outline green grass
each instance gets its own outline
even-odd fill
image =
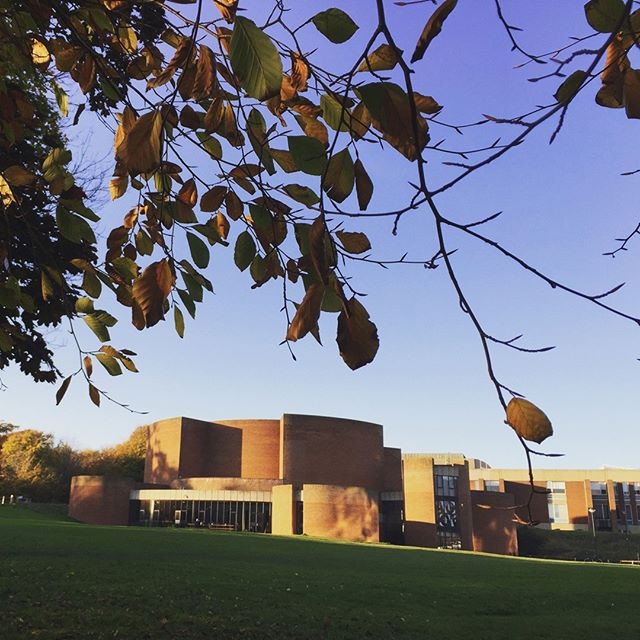
[[[610,565],[549,562],[384,546],[329,543],[320,540],[202,531],[87,526],[22,509],[0,507],[0,636],[3,640],[37,638],[278,639],[454,639],[495,640],[504,639],[640,638],[640,621],[636,602],[640,586],[640,568]]]

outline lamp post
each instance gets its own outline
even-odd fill
[[[591,520],[594,548],[594,552],[595,556],[594,560],[598,560],[598,556],[597,539],[596,534],[595,515],[596,509],[592,507],[589,507],[588,510]]]

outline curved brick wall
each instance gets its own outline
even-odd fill
[[[304,484],[303,489],[304,510],[303,515],[303,530],[306,535],[354,541],[379,542],[379,524],[377,493],[360,487],[347,487]]]
[[[378,490],[383,489],[384,456],[382,426],[371,423],[345,419],[299,415],[285,414],[282,419],[281,442],[281,477],[285,483],[300,485],[304,483],[349,486],[357,486]]]

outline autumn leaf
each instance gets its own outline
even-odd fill
[[[437,7],[427,22],[420,36],[411,59],[411,64],[422,59],[429,45],[432,41],[441,31],[444,22],[457,4],[457,0],[445,0],[441,6]]]
[[[346,301],[345,307],[338,315],[337,341],[341,357],[350,369],[355,370],[373,361],[379,347],[379,340],[376,325],[370,321],[368,313],[365,308],[356,298],[352,298]]]
[[[160,110],[153,110],[135,121],[128,132],[124,132],[122,140],[116,149],[116,159],[124,165],[129,172],[136,174],[148,172],[158,167],[161,163],[162,143],[162,116]]]
[[[552,435],[553,431],[551,423],[549,419],[542,410],[529,401],[523,398],[512,398],[507,406],[506,413],[506,423],[513,428],[516,433],[526,440],[535,442],[539,444]]]
[[[365,168],[359,157],[354,164],[354,169],[356,190],[359,207],[361,211],[366,210],[373,194],[374,185]]]
[[[145,327],[152,327],[164,318],[164,304],[175,283],[175,276],[167,260],[163,259],[146,267],[140,276],[133,281],[132,294],[133,299],[140,309]]]
[[[377,49],[367,56],[357,69],[358,72],[392,70],[398,63],[401,58],[402,51],[397,49],[386,43],[383,43]]]
[[[361,254],[372,249],[368,238],[363,232],[357,232],[337,231],[336,234],[346,252],[353,254]]]
[[[292,341],[296,341],[302,338],[317,326],[321,311],[321,307],[325,288],[323,284],[315,282],[310,285],[302,301],[299,305],[288,329],[286,339]]]

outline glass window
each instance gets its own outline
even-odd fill
[[[547,484],[547,489],[551,491],[551,493],[559,493],[563,494],[566,493],[565,483],[556,481],[549,481]]]
[[[500,484],[499,480],[485,480],[485,491],[498,492],[500,491]]]
[[[549,518],[550,522],[555,523],[568,523],[568,512],[566,504],[551,503],[547,506],[549,506]]]

